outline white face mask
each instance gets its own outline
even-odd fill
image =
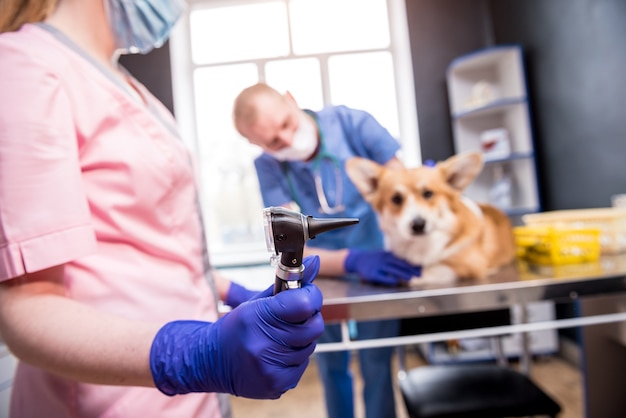
[[[318,145],[316,126],[309,116],[302,112],[298,130],[294,134],[291,146],[283,148],[277,151],[267,151],[267,153],[280,161],[306,161],[313,155]]]

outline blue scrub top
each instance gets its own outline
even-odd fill
[[[400,147],[397,141],[369,113],[342,106],[329,106],[318,112],[308,112],[316,118],[326,151],[334,157],[334,161],[328,158],[320,158],[317,163],[321,176],[328,204],[333,207],[340,203],[345,207],[344,211],[331,215],[321,212],[314,181],[314,172],[315,160],[308,162],[281,162],[264,152],[254,161],[265,206],[282,206],[294,201],[299,205],[302,213],[316,217],[359,217],[359,224],[323,233],[308,242],[308,246],[329,249],[351,248],[368,249],[383,249],[383,240],[375,213],[369,204],[364,200],[347,175],[344,162],[355,155],[384,164],[395,156]],[[336,195],[338,178],[343,184],[342,202],[336,202]]]

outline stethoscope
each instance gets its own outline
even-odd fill
[[[332,215],[342,212],[346,209],[342,203],[343,185],[341,167],[341,162],[333,155],[327,151],[323,140],[323,136],[321,131],[318,126],[318,130],[320,133],[320,148],[318,154],[315,158],[312,165],[315,187],[318,200],[320,204],[319,211],[325,214]],[[320,167],[320,163],[324,160],[328,160],[334,167],[334,171],[336,187],[336,193],[335,206],[331,207],[328,203],[324,190]]]
[[[322,132],[320,128],[316,116],[311,112],[307,112],[315,121],[319,135],[319,139],[320,143],[318,151],[312,163],[312,169],[316,193],[320,206],[318,210],[321,213],[332,215],[345,211],[345,207],[342,203],[343,195],[342,164],[335,156],[327,151]],[[334,167],[334,172],[336,189],[336,197],[334,206],[329,205],[324,189],[320,166],[325,160],[331,163]],[[294,189],[290,175],[287,172],[287,178],[291,191],[291,195],[295,197]]]

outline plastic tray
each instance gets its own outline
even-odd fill
[[[602,254],[617,254],[626,252],[626,209],[622,208],[599,208],[595,209],[586,209],[553,211],[524,215],[522,219],[525,225],[536,227],[546,227],[575,228],[582,229],[591,228],[600,230],[600,242]]]
[[[596,228],[580,228],[545,226],[520,226],[514,228],[514,233],[518,257],[525,259],[533,263],[555,265],[594,262],[598,260],[601,254],[600,235],[600,230]]]

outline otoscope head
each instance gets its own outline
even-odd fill
[[[308,223],[308,228],[309,238],[311,239],[315,238],[316,235],[332,230],[355,224],[360,221],[356,218],[314,218],[308,215],[307,219]]]
[[[358,223],[358,218],[315,218],[281,207],[269,207],[264,209],[264,221],[266,241],[268,251],[272,252],[274,261],[280,256],[280,262],[284,267],[293,268],[301,266],[304,247],[306,242],[321,233]]]

